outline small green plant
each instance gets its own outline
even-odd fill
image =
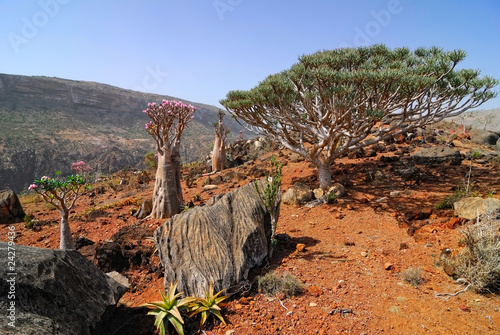
[[[266,208],[269,212],[271,216],[271,229],[270,250],[269,253],[271,258],[273,247],[276,243],[275,238],[281,200],[281,193],[282,171],[283,164],[276,161],[276,157],[272,156],[270,160],[270,172],[266,172],[266,178],[263,185],[257,181],[254,184],[255,188]]]
[[[441,200],[435,207],[437,209],[448,209],[453,208],[453,204],[461,198],[463,197],[456,193],[453,194],[448,196]]]
[[[178,299],[184,293],[182,292],[175,294],[178,282],[174,283],[170,283],[169,288],[166,295],[161,291],[162,301],[147,303],[143,305],[154,309],[148,312],[148,315],[154,315],[156,318],[154,323],[161,335],[169,334],[167,321],[171,323],[179,335],[184,335],[183,327],[184,321],[180,313],[189,309],[189,304],[195,301],[197,298],[189,297]]]
[[[26,214],[24,217],[25,228],[32,229],[34,225],[37,221],[34,217],[34,216],[30,214]]]
[[[330,204],[335,202],[337,198],[337,194],[334,192],[330,192],[332,193],[327,193],[326,196],[326,203],[329,204]]]
[[[400,273],[401,277],[407,282],[413,286],[416,287],[424,281],[423,276],[423,272],[422,268],[416,267],[411,267],[404,270]]]
[[[282,293],[288,298],[297,295],[301,293],[303,289],[303,284],[294,276],[288,272],[284,273],[282,277],[278,276],[275,272],[271,272],[257,278],[257,282],[259,291],[265,294],[270,295],[277,295],[278,293]]]
[[[211,315],[213,315],[220,319],[223,324],[226,325],[226,323],[221,313],[221,308],[225,306],[225,305],[222,301],[226,300],[229,296],[227,295],[219,296],[223,291],[218,292],[214,296],[214,288],[211,282],[207,291],[205,291],[205,298],[198,298],[193,302],[189,306],[192,312],[191,316],[201,314],[200,329],[204,325],[207,319]]]

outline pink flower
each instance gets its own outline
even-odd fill
[[[37,188],[37,185],[35,184],[31,184],[28,189],[29,190],[31,190]]]
[[[41,179],[42,181],[46,181],[50,179],[49,177],[45,176],[44,175]]]

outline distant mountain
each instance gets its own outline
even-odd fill
[[[176,99],[198,107],[193,120],[185,130],[182,141],[182,154],[184,162],[194,161],[208,154],[214,138],[214,129],[213,124],[217,119],[217,107],[168,96],[138,92],[98,83],[37,76],[27,76],[0,74],[0,189],[9,187],[18,192],[22,190],[36,178],[45,175],[53,175],[57,171],[67,174],[71,173],[70,166],[72,162],[83,160],[93,167],[94,172],[106,174],[115,172],[126,167],[140,167],[147,152],[154,151],[154,140],[144,129],[144,124],[150,119],[142,112],[149,102]],[[241,127],[229,116],[224,120],[231,125],[232,134],[229,136],[235,138]]]

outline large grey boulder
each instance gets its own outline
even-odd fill
[[[474,219],[482,215],[493,213],[500,209],[500,200],[495,198],[488,198],[484,199],[480,197],[465,197],[454,203],[454,208],[456,216],[468,219]]]
[[[471,141],[475,143],[488,145],[495,146],[500,137],[498,134],[492,131],[474,128],[470,132],[472,136]]]
[[[452,165],[460,165],[464,158],[460,151],[447,146],[437,146],[435,147],[425,148],[414,154],[411,156],[416,164],[427,165],[439,165],[448,163]]]
[[[269,250],[268,242],[271,235],[270,215],[252,183],[228,193],[211,198],[204,207],[195,207],[171,218],[156,230],[154,236],[161,261],[165,270],[164,285],[167,289],[170,282],[179,281],[178,289],[189,296],[202,296],[211,281],[217,291],[229,288],[245,281],[248,277],[249,270],[262,264],[263,260],[268,256]]]
[[[13,257],[13,261],[8,259],[8,244],[0,241],[1,262],[0,273],[0,309],[4,312],[0,320],[0,334],[9,334],[66,335],[70,334],[81,335],[90,335],[105,312],[111,310],[125,292],[126,288],[102,272],[76,250],[53,250],[15,245],[15,254],[9,254]]]
[[[12,220],[16,221],[25,217],[25,213],[21,204],[15,192],[10,189],[0,190],[0,223],[5,223],[12,222]]]

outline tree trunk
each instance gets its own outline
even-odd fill
[[[332,163],[326,163],[328,164],[319,164],[317,165],[319,174],[320,186],[323,190],[325,190],[332,186],[331,164]]]
[[[60,239],[60,249],[66,250],[69,249],[75,249],[73,242],[71,233],[68,219],[69,215],[69,211],[67,210],[61,210],[60,212],[61,216]]]
[[[221,137],[216,135],[212,155],[212,170],[213,172],[217,171],[221,171],[225,169],[226,156],[225,149],[225,144],[222,138]]]
[[[182,201],[182,191],[180,188],[180,157],[175,157],[176,150],[170,150],[166,148],[162,148],[164,153],[158,155],[158,166],[157,170],[152,202],[153,202],[153,207],[150,216],[152,218],[158,219],[170,217],[180,212]]]

